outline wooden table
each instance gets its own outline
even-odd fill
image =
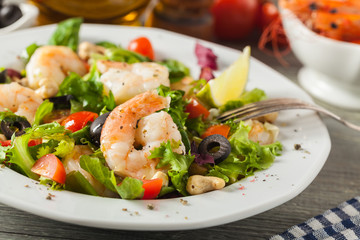
[[[197,230],[164,232],[141,232],[108,230],[85,227],[59,222],[40,217],[0,204],[0,239],[109,239],[165,239],[169,240],[182,239],[203,239],[207,240],[214,239],[265,239],[273,235],[284,231],[293,225],[301,223],[310,218],[338,205],[338,204],[359,194],[360,178],[358,174],[360,170],[359,158],[360,152],[360,133],[353,131],[326,117],[322,117],[329,130],[332,146],[330,155],[323,169],[310,186],[302,193],[290,201],[278,207],[247,219],[215,227]],[[285,59],[290,63],[290,67],[283,67],[274,57],[266,55],[253,46],[251,55],[280,72],[296,83],[297,73],[301,65],[291,53]],[[320,105],[324,106],[355,123],[360,124],[360,112],[352,112],[332,107],[318,101]],[[241,50],[247,43],[223,43],[222,44]]]

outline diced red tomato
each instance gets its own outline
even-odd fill
[[[136,52],[145,56],[151,59],[152,60],[154,60],[154,53],[152,45],[148,38],[144,37],[141,37],[134,39],[130,42],[128,46],[128,50]]]
[[[39,139],[30,139],[28,143],[29,148],[30,147],[38,145],[42,143],[42,139],[41,138]]]
[[[197,100],[193,98],[192,98],[190,102],[185,108],[185,112],[189,113],[188,119],[196,118],[202,116],[203,116],[203,119],[207,118],[209,116],[210,112]]]
[[[29,148],[30,147],[38,145],[42,143],[42,139],[30,139],[28,143]],[[6,146],[10,146],[11,144],[11,140],[8,140],[4,141],[0,141],[1,146],[6,147]]]
[[[56,183],[64,184],[66,179],[66,172],[64,167],[61,161],[53,154],[47,154],[37,160],[31,169],[31,171],[44,177],[52,179],[52,180],[58,182]]]
[[[65,127],[65,129],[67,129],[73,132],[75,132],[85,127],[88,123],[89,122],[94,121],[98,116],[98,114],[93,112],[85,111],[80,111],[82,112],[77,112],[70,115],[64,120],[62,121],[61,125]]]
[[[87,71],[88,72],[89,72],[91,67],[89,63],[87,61],[83,61],[85,67]]]
[[[163,180],[159,178],[155,178],[157,179],[147,180],[142,180],[143,184],[142,187],[145,189],[144,194],[142,199],[153,199],[157,197],[161,190],[162,186]]]
[[[0,141],[1,145],[1,146],[6,147],[11,145],[11,140],[6,140],[4,141]]]
[[[204,138],[211,135],[218,134],[223,136],[227,138],[230,131],[230,127],[228,125],[220,124],[218,125],[214,125],[209,127],[201,136],[201,138]]]

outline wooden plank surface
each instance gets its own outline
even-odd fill
[[[350,130],[331,119],[323,117],[324,121],[329,129],[332,145],[331,153],[324,167],[311,185],[302,193],[290,201],[280,206],[266,212],[247,219],[220,226],[204,229],[187,231],[155,232],[120,231],[92,228],[63,223],[32,215],[0,204],[0,239],[131,239],[166,239],[170,240],[183,239],[204,239],[208,240],[231,239],[265,239],[273,235],[284,231],[291,226],[302,222],[328,209],[336,206],[340,203],[353,197],[359,195],[360,179],[359,175],[360,169],[359,159],[360,151],[360,133]],[[252,55],[296,82],[296,75],[301,65],[292,54],[285,59],[290,63],[290,67],[284,67],[273,58],[259,51],[253,46]],[[360,124],[360,113],[351,112],[325,105],[335,112],[356,123]],[[246,43],[222,43],[241,50]]]

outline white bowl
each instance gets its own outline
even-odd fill
[[[22,12],[23,16],[15,22],[12,24],[6,27],[2,28],[0,28],[0,35],[2,35],[13,31],[30,27],[34,25],[37,15],[38,17],[39,12],[38,8],[33,5],[24,3],[20,3],[19,6]]]
[[[290,42],[291,47],[294,53],[304,66],[299,72],[298,77],[300,85],[311,94],[315,97],[336,106],[349,109],[360,109],[360,45],[346,42],[339,41],[321,36],[312,31],[303,24],[292,12],[287,9],[281,9],[281,14],[285,31]]]

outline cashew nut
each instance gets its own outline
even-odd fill
[[[0,134],[0,141],[6,141],[8,139],[4,136],[6,135]]]
[[[190,177],[189,177],[186,188],[189,194],[194,195],[200,194],[214,190],[222,189],[225,185],[225,181],[222,179],[217,177],[209,176],[194,175]]]
[[[159,171],[157,172],[156,172],[152,178],[153,179],[159,178],[162,179],[162,186],[168,186],[169,181],[168,176],[168,175],[163,172]]]
[[[245,121],[245,125],[252,127],[249,133],[249,139],[255,142],[257,142],[261,145],[265,145],[274,143],[279,133],[279,128],[276,126],[267,122],[263,123],[262,123],[257,120],[252,120],[250,119]]]
[[[101,46],[98,46],[92,43],[88,42],[83,42],[79,44],[79,48],[78,53],[79,57],[84,60],[88,60],[91,56],[92,53],[97,53],[102,54],[105,52],[105,48]]]

